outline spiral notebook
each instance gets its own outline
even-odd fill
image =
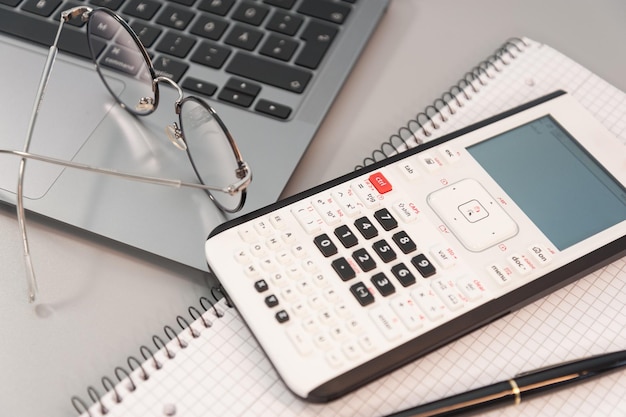
[[[304,403],[286,389],[238,314],[221,299],[212,303],[202,298],[201,308],[189,307],[190,316],[176,318],[182,329],[178,333],[167,325],[165,335],[155,335],[150,345],[141,346],[124,367],[118,367],[102,378],[102,384],[88,387],[86,394],[71,398],[74,407],[85,416],[352,416],[382,415],[509,378],[520,372],[586,356],[626,348],[626,257],[518,311],[448,345],[336,401],[324,405]],[[583,67],[546,45],[524,38],[507,42],[491,56],[481,62],[454,87],[403,127],[363,162],[367,164],[562,88],[574,96],[626,145],[626,95]],[[626,371],[621,371],[591,382],[513,407],[496,410],[492,415],[617,415],[626,410]]]

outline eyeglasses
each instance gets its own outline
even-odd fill
[[[157,76],[148,53],[134,32],[120,16],[108,9],[80,6],[62,12],[58,29],[43,71],[29,125],[23,151],[0,149],[0,153],[11,154],[21,157],[18,176],[17,195],[17,218],[22,238],[28,285],[29,301],[35,301],[38,290],[27,237],[23,199],[23,186],[27,159],[33,159],[62,166],[121,177],[131,180],[177,187],[189,187],[202,189],[221,211],[232,213],[240,211],[245,202],[247,189],[252,179],[251,169],[243,160],[237,145],[223,122],[214,110],[202,99],[192,96],[184,97],[181,87],[173,80],[165,76]],[[174,88],[178,95],[173,106],[179,120],[164,127],[168,138],[179,149],[186,152],[200,184],[120,172],[112,169],[100,168],[29,153],[30,146],[39,110],[58,50],[58,43],[64,23],[79,17],[86,25],[86,33],[90,52],[97,71],[109,92],[124,109],[136,116],[145,116],[156,110],[159,102],[159,84],[164,83]],[[120,73],[133,79],[119,92],[113,86],[119,81]],[[211,183],[223,186],[206,185]]]

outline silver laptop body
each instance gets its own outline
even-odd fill
[[[302,94],[225,71],[229,63],[239,52],[234,46],[224,66],[218,70],[186,61],[187,67],[180,81],[204,80],[218,87],[213,95],[207,96],[191,91],[184,92],[205,98],[222,118],[238,143],[244,158],[253,169],[253,181],[242,214],[276,201],[385,10],[387,2],[379,0],[359,0],[353,4],[345,2],[350,11],[317,69],[311,71],[312,77]],[[28,210],[200,269],[207,269],[202,248],[208,233],[226,218],[202,191],[145,184],[48,165],[29,160],[25,186],[25,205]],[[99,78],[91,61],[62,52],[57,60],[45,97],[31,147],[31,152],[122,171],[197,182],[186,156],[169,142],[163,127],[177,120],[174,110],[175,90],[162,87],[159,109],[153,114],[142,118],[133,117],[115,103]],[[48,5],[52,0],[0,0],[0,54],[3,58],[0,70],[0,147],[21,150],[40,77],[51,37],[45,45],[22,39],[23,23],[42,18],[24,9]],[[224,101],[220,95],[232,78],[260,84],[261,89],[250,105],[244,107]],[[0,157],[0,201],[15,204],[18,158],[5,155]],[[287,118],[269,116],[256,109],[261,100],[280,103],[290,109]],[[304,0],[296,0],[290,9],[271,9],[261,27],[268,24],[274,13],[298,15],[298,8],[304,7]],[[183,34],[198,40],[192,48],[199,48],[203,40],[190,32],[195,20],[190,21]],[[195,9],[208,1],[196,0],[192,7],[198,20],[207,13]],[[123,12],[131,0],[118,5],[118,11],[132,23],[137,20]],[[63,1],[56,8],[51,19],[62,10],[78,3]],[[240,53],[265,59],[259,51],[263,44],[263,39],[255,50]],[[169,6],[181,7],[175,2],[157,2],[162,15]],[[305,15],[299,31],[303,31],[308,22],[321,19]],[[273,1],[253,2],[247,1],[248,5],[270,6]],[[295,37],[301,49],[305,43],[300,32]],[[234,22],[225,31],[232,30],[245,24]],[[229,13],[235,13],[241,2],[234,2]],[[120,89],[128,81],[120,74]],[[150,48],[157,60],[163,55]],[[170,33],[170,28],[164,27],[162,33]]]

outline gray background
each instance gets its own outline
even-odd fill
[[[111,375],[116,366],[125,365],[128,355],[139,356],[139,345],[151,343],[152,334],[161,334],[164,324],[176,325],[175,316],[186,313],[188,305],[198,305],[198,297],[209,295],[207,275],[201,272],[36,216],[29,216],[32,251],[39,273],[40,289],[48,302],[35,306],[27,304],[22,256],[14,209],[0,205],[0,371],[0,414],[26,417],[75,415],[70,403],[72,394],[87,398],[87,385],[99,386],[102,375]],[[393,0],[389,10],[287,188],[285,194],[291,194],[349,171],[399,127],[439,96],[510,37],[526,36],[549,45],[582,64],[622,90],[626,90],[626,3],[621,0]]]

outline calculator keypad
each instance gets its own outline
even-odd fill
[[[499,257],[484,267],[486,274],[458,273],[458,265],[463,263],[458,251],[437,234],[439,225],[432,224],[414,202],[401,193],[394,194],[393,184],[380,172],[375,172],[366,178],[342,185],[282,210],[238,227],[240,246],[234,254],[269,313],[282,328],[300,355],[322,354],[330,367],[337,367],[374,352],[382,339],[394,343],[409,335],[418,336],[424,329],[436,326],[446,316],[483,301],[490,288],[507,286],[511,280],[551,261],[554,252],[542,244],[530,245],[527,251]],[[415,162],[428,170],[438,170],[447,163],[456,162],[449,151],[443,156],[420,155]],[[406,161],[396,173],[414,181],[421,178],[418,167]]]

